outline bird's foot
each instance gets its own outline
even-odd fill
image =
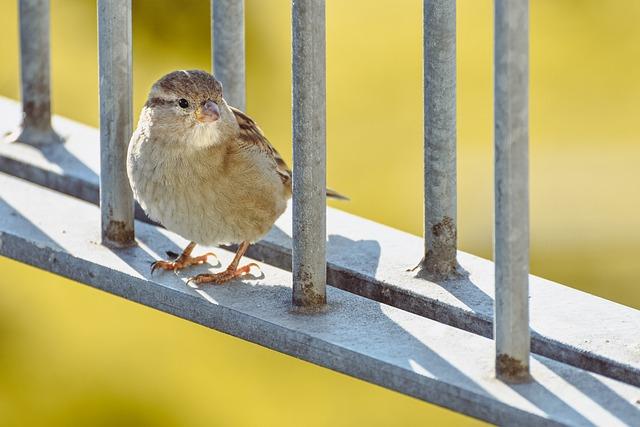
[[[242,267],[236,268],[231,267],[220,273],[210,274],[200,274],[191,278],[186,282],[188,283],[192,282],[198,284],[203,284],[210,283],[220,285],[249,273],[251,268],[252,267],[261,268],[255,263],[251,263]]]
[[[179,256],[173,261],[166,261],[160,260],[156,261],[151,264],[151,275],[156,269],[160,269],[170,271],[177,271],[189,266],[194,265],[199,265],[205,263],[207,260],[208,256],[212,256],[217,257],[214,253],[210,252],[203,255],[195,257],[191,257],[190,255],[185,255],[184,253]]]

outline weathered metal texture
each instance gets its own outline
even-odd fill
[[[109,246],[129,246],[135,244],[133,223],[134,215],[133,195],[128,180],[126,170],[126,160],[128,143],[132,133],[132,85],[131,48],[132,44],[131,11],[131,0],[98,0],[99,62],[100,104],[100,194],[102,243]]]
[[[8,136],[8,140],[14,142],[21,142],[39,146],[50,144],[61,143],[62,139],[53,129],[51,123],[50,65],[50,44],[49,40],[50,8],[49,0],[19,0],[20,31],[21,79],[22,119],[20,126]]]
[[[449,279],[458,275],[456,256],[457,240],[456,141],[456,0],[424,0],[424,123],[424,238],[425,252],[419,275],[438,281]]]
[[[495,132],[495,239],[494,256],[496,273],[495,310],[496,371],[498,377],[513,381],[526,381],[529,377],[530,332],[529,327],[529,218],[528,159],[528,0],[495,0],[495,68],[494,72]]]
[[[457,258],[465,275],[443,285],[418,278],[404,270],[424,253],[423,239],[400,231],[332,208],[327,208],[327,283],[336,287],[489,338],[493,336],[494,263],[460,251]],[[530,276],[532,352],[635,385],[640,386],[640,311],[534,276]],[[65,145],[55,145],[40,149],[24,144],[0,144],[0,170],[98,205],[99,133],[96,129],[59,117],[53,117],[53,124],[67,139]],[[291,269],[291,234],[292,214],[289,208],[265,238],[250,247],[248,256],[287,270]],[[0,97],[0,134],[10,129],[20,116],[20,107],[18,103]],[[600,155],[599,147],[584,147],[583,150],[593,150],[592,156]],[[136,217],[147,221],[140,210]],[[574,155],[567,150],[562,156]]]
[[[640,389],[538,356],[533,358],[531,369],[536,381],[529,384],[510,385],[493,378],[493,344],[491,340],[370,300],[333,288],[328,288],[329,302],[327,309],[313,316],[302,316],[291,311],[290,302],[292,274],[267,265],[260,266],[264,276],[247,278],[221,286],[190,287],[185,282],[190,275],[221,268],[231,260],[233,253],[220,249],[213,249],[220,258],[220,266],[203,265],[183,272],[150,275],[149,261],[162,256],[166,250],[180,251],[188,242],[168,231],[142,223],[137,223],[139,246],[123,249],[110,249],[98,244],[98,209],[92,205],[0,173],[0,254],[34,265],[128,299],[328,368],[500,425],[640,425],[640,405],[635,403],[640,395]]]
[[[325,56],[325,0],[296,0],[292,2],[293,108],[293,257],[292,261],[293,281],[293,302],[295,306],[318,307],[326,303],[326,143]]]
[[[245,46],[244,0],[211,0],[212,22],[211,28],[212,44],[212,68],[217,79],[223,84],[224,98],[229,104],[244,111],[246,107]]]

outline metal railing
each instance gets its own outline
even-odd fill
[[[423,276],[436,280],[448,279],[457,274],[457,262],[456,258],[457,238],[456,149],[456,5],[454,1],[446,0],[424,0],[424,38],[423,42],[424,50],[424,188],[424,232],[425,254],[421,267]]]
[[[496,375],[508,381],[526,381],[529,376],[528,269],[528,0],[495,0],[495,240],[496,300],[495,315]],[[316,309],[326,304],[326,231],[325,22],[325,0],[292,0],[293,56],[293,297],[293,305]],[[424,166],[425,180],[424,256],[419,273],[433,280],[444,281],[461,274],[456,258],[457,238],[456,213],[456,9],[454,0],[424,0]],[[118,247],[134,244],[134,203],[125,172],[125,157],[132,126],[131,49],[131,0],[98,0],[99,34],[101,158],[100,193],[103,244]],[[48,0],[20,0],[23,125],[16,139],[32,145],[60,141],[51,128],[49,81]],[[212,0],[213,67],[231,105],[245,107],[244,0]]]
[[[212,26],[211,24],[212,52],[212,69],[218,80],[222,82],[224,90],[225,100],[230,104],[242,110],[246,108],[245,50],[244,0],[211,0]]]
[[[529,359],[530,347],[528,282],[529,274],[529,208],[528,173],[528,0],[495,0],[494,104],[495,124],[494,130],[495,146],[495,223],[494,230],[495,294],[494,335],[496,346],[496,370],[497,376],[518,381],[529,379]]]
[[[61,138],[54,132],[51,125],[50,84],[49,4],[49,0],[20,0],[19,5],[20,38],[21,72],[21,96],[23,117],[20,127],[10,136],[10,140],[26,142],[36,145],[48,144],[61,142]]]
[[[293,305],[313,308],[326,304],[326,150],[325,47],[325,0],[293,0],[292,5],[293,126],[293,227],[292,231],[293,243],[292,263],[293,281]]]
[[[126,169],[126,160],[128,145],[132,132],[133,115],[132,108],[132,43],[131,0],[98,0],[98,25],[100,105],[100,196],[102,243],[108,246],[123,247],[134,245],[134,207],[133,194],[128,181]]]

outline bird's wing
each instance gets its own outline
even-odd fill
[[[256,149],[261,151],[274,161],[275,170],[279,175],[283,182],[291,191],[292,185],[292,174],[291,170],[278,152],[270,143],[260,128],[251,118],[241,111],[233,107],[229,107],[235,116],[240,128],[240,135],[239,142],[242,148]],[[341,200],[349,200],[349,198],[331,189],[327,189],[325,194],[329,197]]]
[[[229,107],[235,116],[240,128],[240,134],[239,143],[242,148],[258,150],[262,152],[273,160],[275,170],[279,175],[285,185],[291,187],[291,170],[274,147],[270,143],[260,128],[251,118],[241,111],[233,107]]]

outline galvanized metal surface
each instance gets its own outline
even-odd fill
[[[293,0],[292,5],[293,32],[292,36],[293,90],[293,255],[292,263],[293,273],[293,302],[295,306],[314,307],[321,306],[326,303],[326,149],[325,53],[325,0]]]
[[[99,64],[100,96],[100,139],[101,143],[100,158],[100,195],[102,244],[121,247],[134,244],[134,231],[133,226],[134,210],[133,195],[127,178],[126,167],[127,148],[132,132],[132,85],[131,48],[132,44],[131,13],[131,0],[98,0]]]
[[[328,283],[334,286],[487,337],[493,337],[494,266],[492,262],[458,251],[458,258],[465,275],[453,281],[440,284],[417,278],[406,270],[423,254],[423,239],[371,221],[328,207],[327,228]],[[640,311],[534,276],[530,276],[532,344],[533,352],[640,386]],[[22,144],[0,144],[0,170],[94,203],[98,204],[99,134],[97,130],[60,117],[53,117],[53,124],[66,139],[66,144],[43,148],[37,148]],[[268,235],[250,248],[248,255],[284,269],[291,269],[291,232],[292,216],[290,208],[277,222]],[[20,119],[20,104],[0,97],[0,133],[11,129]],[[584,147],[584,150],[598,150],[598,147]]]
[[[217,79],[223,84],[224,98],[231,105],[245,111],[246,107],[245,47],[244,0],[211,0],[212,22],[211,30],[212,42],[212,68]]]
[[[50,9],[49,0],[19,0],[21,73],[22,122],[18,128],[9,135],[8,140],[12,142],[21,142],[36,145],[43,145],[61,143],[62,139],[53,130],[51,124],[50,63],[50,37],[49,33],[50,15]]]
[[[428,278],[439,281],[454,277],[458,274],[456,258],[457,240],[456,141],[456,0],[424,0],[424,175],[424,236],[425,252],[420,274]]]
[[[234,254],[221,249],[214,249],[220,258],[220,266],[204,265],[185,272],[150,275],[149,261],[162,256],[166,250],[178,251],[188,243],[169,231],[141,223],[136,223],[139,246],[123,249],[110,249],[99,244],[98,209],[92,205],[0,173],[0,254],[52,271],[106,291],[267,347],[499,425],[640,425],[639,388],[536,356],[532,360],[533,384],[510,385],[493,378],[493,344],[491,340],[382,304],[333,288],[328,289],[329,303],[326,311],[312,315],[295,313],[290,306],[291,274],[267,265],[261,265],[263,275],[219,286],[190,287],[185,283],[189,275],[224,267]]]
[[[529,318],[529,222],[528,159],[528,27],[528,0],[495,0],[495,54],[494,58],[495,142],[495,239],[494,256],[496,272],[495,311],[496,371],[500,377],[517,381],[524,381],[528,379],[530,343]]]

